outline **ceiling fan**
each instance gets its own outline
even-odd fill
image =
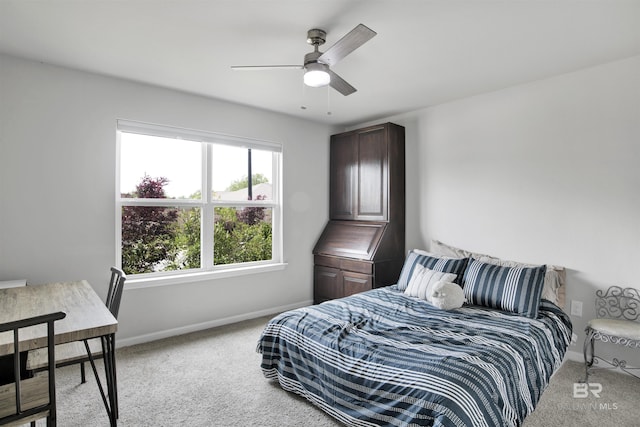
[[[326,42],[326,32],[321,29],[309,29],[307,36],[307,42],[314,47],[314,51],[305,55],[303,65],[277,65],[255,66],[232,66],[232,70],[255,70],[278,69],[305,69],[304,82],[307,86],[315,87],[330,86],[345,96],[355,93],[355,88],[330,69],[335,64],[376,35],[377,33],[364,25],[359,24],[327,50],[323,53],[319,51],[319,47]]]

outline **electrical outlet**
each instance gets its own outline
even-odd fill
[[[583,302],[579,301],[572,300],[571,303],[571,315],[574,315],[578,317],[582,317]]]

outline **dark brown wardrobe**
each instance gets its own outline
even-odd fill
[[[330,147],[330,218],[314,249],[314,302],[318,303],[371,289],[396,283],[405,258],[405,140],[404,127],[391,123],[386,123],[331,136]]]

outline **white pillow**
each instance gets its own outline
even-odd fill
[[[460,248],[446,244],[438,240],[432,239],[430,247],[431,251],[440,256],[448,256],[458,258],[466,258],[473,257],[474,259],[478,259],[481,257],[486,257],[495,258],[485,254],[477,253],[473,252]]]
[[[439,281],[432,287],[431,304],[440,309],[449,310],[459,308],[465,303],[465,297],[463,289],[455,283],[444,281]]]
[[[407,287],[404,292],[410,296],[417,297],[426,301],[430,302],[430,298],[432,294],[432,288],[437,282],[442,281],[452,282],[457,278],[456,274],[450,273],[445,273],[431,270],[419,264],[416,264],[408,283]]]

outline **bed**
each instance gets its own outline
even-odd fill
[[[552,375],[560,366],[570,341],[572,327],[569,318],[555,301],[541,297],[551,269],[544,266],[507,266],[468,257],[458,258],[439,256],[418,251],[410,251],[397,284],[282,313],[268,322],[258,342],[258,350],[262,355],[261,369],[267,378],[277,380],[283,389],[301,395],[344,424],[351,426],[387,425],[392,426],[423,425],[448,426],[519,426],[534,409]],[[452,281],[463,291],[467,302],[459,308],[442,309],[425,299],[409,292],[418,280],[418,271],[434,276],[419,283],[430,285]]]

